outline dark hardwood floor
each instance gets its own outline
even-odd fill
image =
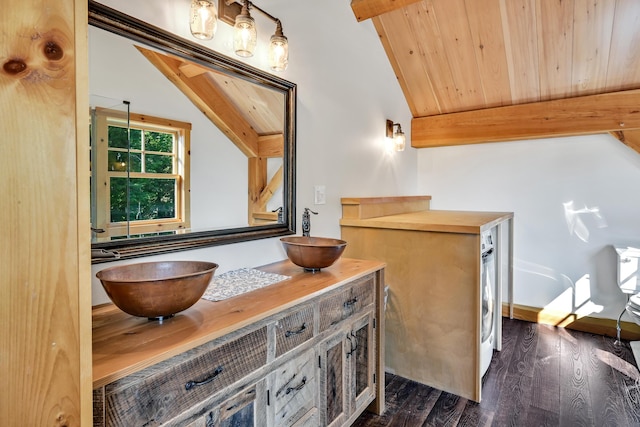
[[[481,404],[390,374],[386,373],[386,390],[387,409],[381,417],[365,412],[353,426],[518,426],[580,426],[609,427],[640,426],[640,376],[628,342],[616,346],[613,338],[516,320],[503,319],[503,346],[501,352],[495,352],[489,369],[483,379],[482,400]]]

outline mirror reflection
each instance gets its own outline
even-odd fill
[[[121,21],[126,15],[118,16],[118,29],[103,27],[118,13],[101,5],[90,4],[89,51],[89,78],[91,117],[91,215],[93,247],[108,249],[133,256],[214,244],[293,233],[293,168],[295,85],[241,65],[237,68],[200,55],[204,49],[199,47],[194,57],[185,56],[183,47],[174,50],[176,40],[166,33],[167,43],[152,26],[148,40],[139,40],[139,28],[147,29],[146,24],[131,19],[130,25],[136,28],[133,38],[123,30]]]

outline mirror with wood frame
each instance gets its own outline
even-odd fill
[[[90,90],[92,263],[109,261],[116,257],[122,259],[291,234],[295,233],[295,133],[296,85],[182,38],[98,3],[89,0],[89,84]]]

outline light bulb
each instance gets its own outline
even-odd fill
[[[215,34],[217,27],[217,21],[218,15],[215,0],[191,0],[190,17],[190,29],[193,36],[198,39],[203,40],[211,40]]]
[[[287,38],[283,36],[273,35],[270,40],[269,53],[269,64],[271,69],[275,71],[283,71],[287,69],[288,63],[288,42]]]
[[[406,143],[406,138],[404,133],[400,128],[395,134],[393,139],[395,146],[395,151],[404,151]]]
[[[257,41],[257,33],[254,20],[250,15],[245,4],[243,7],[241,14],[237,15],[234,27],[234,50],[237,55],[243,57],[252,57]]]

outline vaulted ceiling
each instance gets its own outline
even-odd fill
[[[639,136],[640,120],[640,64],[640,0],[352,0],[351,5],[357,20],[372,19],[386,53],[399,81],[412,114],[412,145],[417,147],[505,140],[533,137],[613,131],[620,138]],[[548,126],[560,114],[563,121],[576,119],[575,125]],[[531,130],[505,131],[528,119]],[[475,138],[465,139],[464,134],[476,134]]]

